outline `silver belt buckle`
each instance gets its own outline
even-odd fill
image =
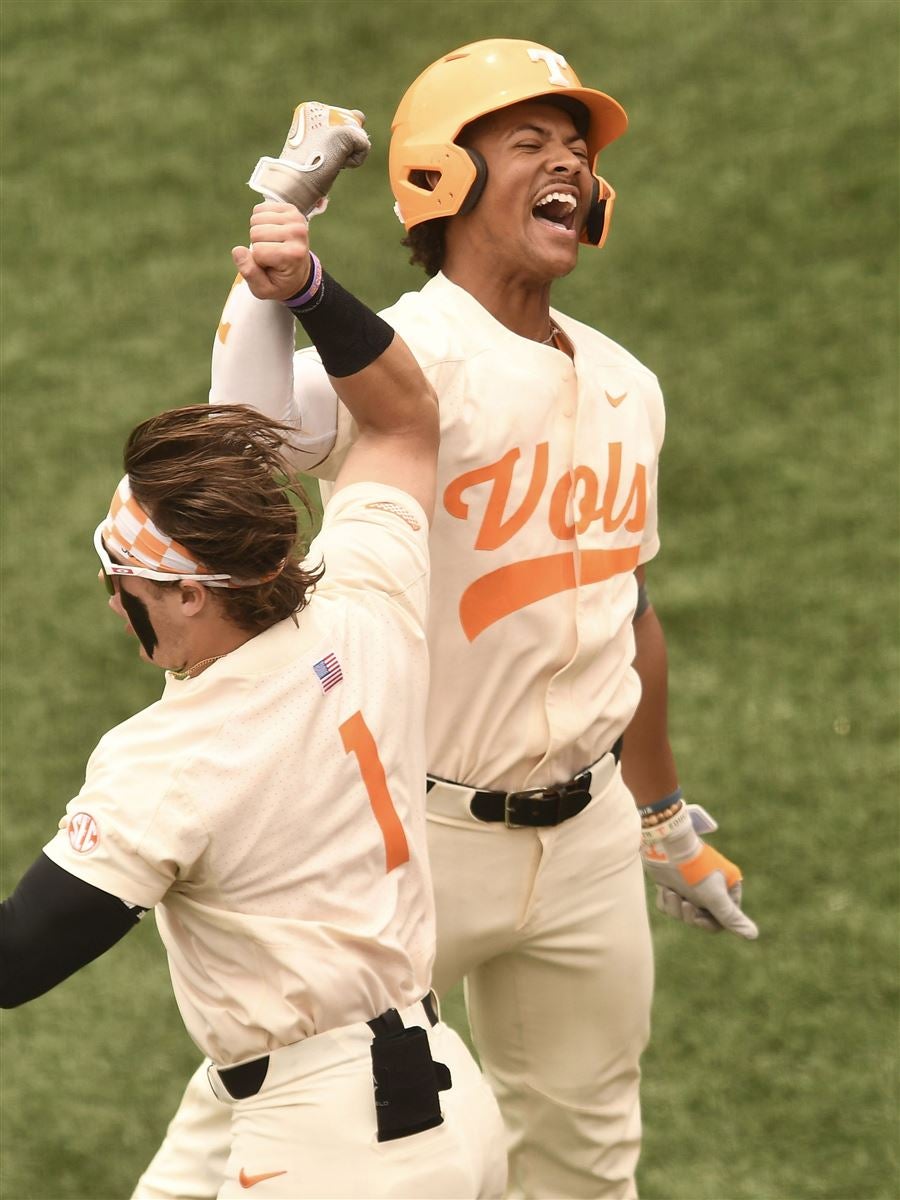
[[[510,811],[510,800],[514,797],[515,793],[507,793],[504,799],[504,824],[509,829],[524,827],[511,820]]]
[[[543,788],[527,789],[517,792],[507,793],[504,800],[504,823],[507,828],[547,828],[559,823],[559,805],[561,798],[561,789],[557,787],[547,787]],[[548,799],[552,797],[556,802],[556,822],[533,822],[529,824],[523,824],[511,819],[511,803],[523,799],[528,801]]]

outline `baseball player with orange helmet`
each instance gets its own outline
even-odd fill
[[[615,99],[582,85],[562,54],[534,42],[494,39],[459,48],[428,67],[406,92],[394,117],[390,151],[391,184],[412,254],[431,279],[382,314],[405,338],[439,398],[442,430],[436,513],[431,535],[433,581],[429,628],[432,674],[427,717],[429,843],[437,907],[438,947],[434,980],[439,994],[463,978],[471,1031],[504,1116],[510,1165],[509,1196],[632,1198],[640,1143],[639,1062],[649,1031],[652,959],[641,863],[657,886],[659,907],[685,922],[754,939],[758,930],[741,909],[741,871],[701,838],[716,825],[699,806],[684,804],[667,735],[665,638],[643,584],[645,564],[657,554],[657,475],[664,430],[663,401],[655,375],[609,338],[550,306],[551,286],[575,267],[581,245],[601,247],[609,230],[615,192],[594,169],[599,152],[626,131],[626,115]],[[297,429],[291,461],[325,481],[333,478],[358,432],[311,350],[295,354],[288,300],[309,285],[300,263],[262,303],[240,282],[228,298],[214,349],[211,400],[229,404],[244,396]],[[284,238],[314,205],[315,174],[299,168],[317,162],[330,183],[345,151],[339,143],[330,159],[320,134],[286,145],[280,161],[294,162],[296,185],[272,190],[256,217],[282,229]],[[214,1139],[192,1084],[157,1161],[181,1160],[193,1197],[213,1194]],[[187,1166],[191,1137],[212,1155]]]
[[[111,946],[154,907],[184,1024],[209,1059],[207,1093],[227,1137],[218,1196],[335,1197],[388,1197],[502,1196],[506,1175],[499,1110],[468,1049],[440,1019],[430,989],[435,934],[422,787],[427,680],[428,527],[433,507],[438,415],[432,391],[394,329],[320,272],[317,296],[299,312],[340,394],[361,423],[361,436],[342,467],[323,525],[304,564],[296,561],[297,517],[281,444],[292,432],[247,407],[177,409],[141,423],[127,441],[126,472],[94,537],[113,610],[139,640],[142,658],[168,670],[163,697],[102,737],[59,831],[0,910],[1,1003],[10,1008],[41,994]],[[307,256],[305,221],[288,246],[258,225],[252,250],[239,249],[242,270],[263,290],[285,254]]]

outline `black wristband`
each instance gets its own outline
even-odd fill
[[[650,607],[650,603],[648,593],[645,584],[639,582],[638,587],[636,605],[635,611],[632,620],[635,621],[642,616],[645,611]]]
[[[343,378],[357,373],[379,358],[393,341],[395,331],[391,326],[345,289],[326,272],[322,271],[321,281],[306,309],[290,307],[293,313],[317,349],[328,374],[336,378]]]

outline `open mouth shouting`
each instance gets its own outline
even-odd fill
[[[578,200],[572,192],[552,191],[541,197],[532,209],[532,217],[538,223],[559,233],[574,235]]]

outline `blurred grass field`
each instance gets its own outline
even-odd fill
[[[670,641],[672,734],[686,791],[720,819],[718,843],[745,868],[747,909],[763,929],[755,946],[654,921],[658,965],[654,1039],[645,1059],[645,1148],[639,1177],[643,1200],[887,1200],[900,1194],[897,1160],[898,537],[897,288],[898,13],[890,0],[562,0],[435,3],[368,0],[337,5],[273,0],[4,0],[2,7],[2,891],[5,896],[51,834],[100,734],[159,694],[160,683],[105,611],[90,536],[119,476],[123,436],[142,416],[206,398],[210,346],[253,198],[243,183],[260,153],[277,153],[294,103],[311,97],[364,108],[375,147],[366,168],[339,181],[330,211],[312,227],[317,249],[336,275],[378,307],[421,282],[399,247],[385,170],[390,115],[405,85],[438,54],[481,36],[528,36],[565,52],[585,82],[613,93],[628,109],[632,127],[601,164],[620,194],[609,244],[559,287],[556,304],[618,339],[660,375],[670,414],[662,483],[662,554],[648,577]],[[33,1005],[2,1015],[0,1194],[5,1200],[125,1197],[157,1144],[197,1058],[172,1002],[162,950],[149,920],[108,956]]]

